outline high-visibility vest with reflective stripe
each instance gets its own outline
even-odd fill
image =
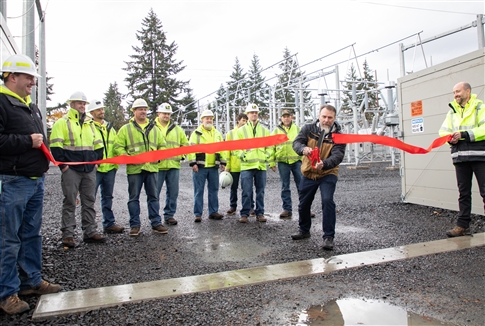
[[[301,160],[301,156],[298,155],[293,149],[292,145],[294,140],[300,131],[300,127],[291,122],[290,128],[286,128],[283,124],[278,125],[272,133],[272,135],[285,134],[289,140],[283,143],[274,146],[271,157],[269,162],[271,167],[275,166],[279,162],[283,163],[292,164]]]
[[[265,147],[261,148],[255,148],[247,150],[242,150],[236,151],[237,155],[241,161],[241,171],[253,169],[266,170],[267,168],[266,164],[269,160],[271,156],[272,151],[272,147]],[[255,128],[249,120],[245,125],[238,129],[237,135],[238,139],[248,139],[260,137],[265,137],[270,135],[269,130],[261,125],[259,121],[257,122]]]
[[[227,169],[231,172],[240,172],[241,170],[241,164],[240,160],[237,155],[236,151],[226,151],[226,152],[225,156],[227,160],[226,170]],[[237,133],[238,127],[236,127],[228,132],[226,135],[226,141],[235,140],[237,140]]]
[[[139,126],[132,117],[129,122],[120,128],[115,139],[114,146],[114,153],[116,156],[123,155],[129,155],[131,156],[147,152],[166,148],[165,147],[165,141],[160,130],[153,121],[147,124],[144,129]],[[143,171],[152,172],[158,172],[158,165],[159,161],[149,162],[141,164],[127,164],[127,174],[138,174]]]
[[[165,139],[167,149],[176,148],[183,146],[188,146],[189,144],[187,137],[185,133],[181,127],[171,121],[165,127],[160,123],[157,117],[156,122],[157,126],[161,131]],[[183,154],[180,156],[176,156],[162,160],[161,160],[157,167],[161,170],[166,170],[174,168],[179,170],[181,165],[180,161],[186,158]]]
[[[224,152],[219,152],[214,154],[198,153],[191,153],[188,155],[189,165],[192,166],[196,164],[199,166],[208,168],[211,167],[218,167],[220,163],[224,165],[226,164]],[[221,133],[213,127],[210,131],[207,130],[201,125],[192,133],[189,139],[189,145],[203,144],[207,144],[216,142],[220,142],[224,141]]]
[[[116,132],[111,123],[106,123],[106,120],[101,123],[94,121],[94,125],[100,135],[103,142],[104,147],[103,152],[103,159],[110,158],[114,157],[113,149],[114,145],[114,141],[116,137]],[[118,169],[119,166],[116,164],[107,163],[103,164],[100,164],[96,172],[101,172],[105,173],[110,171],[114,169]]]
[[[451,144],[451,155],[454,163],[470,161],[485,161],[485,106],[482,101],[478,99],[476,94],[472,94],[469,100],[463,108],[455,101],[449,103],[450,109],[439,131],[439,136],[444,136],[452,134],[458,131],[460,132],[465,131],[469,134],[469,141],[463,138],[456,144]]]
[[[71,108],[66,115],[56,121],[53,126],[50,137],[50,147],[52,148],[57,147],[62,149],[67,162],[88,162],[97,160],[98,157],[94,151],[103,148],[103,143],[99,134],[95,129],[93,119],[86,117],[81,126],[80,113],[76,110]]]

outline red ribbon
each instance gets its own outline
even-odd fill
[[[288,141],[287,135],[282,134],[272,136],[252,138],[253,139],[232,140],[207,144],[201,144],[169,149],[152,151],[132,156],[122,155],[115,157],[102,160],[87,162],[56,162],[50,152],[44,144],[41,145],[41,149],[47,158],[57,166],[61,164],[75,165],[88,164],[100,164],[104,163],[121,164],[141,164],[147,162],[154,162],[172,157],[193,153],[205,153],[212,154],[223,151],[241,150],[245,150],[254,148],[267,147],[273,146]]]
[[[394,138],[386,136],[368,135],[346,134],[333,134],[332,138],[335,144],[345,144],[365,142],[370,142],[400,149],[411,154],[424,154],[429,153],[432,149],[437,148],[448,142],[452,139],[452,135],[449,135],[437,138],[432,143],[427,149],[411,145]]]
[[[316,165],[319,161],[320,163],[320,153],[319,148],[316,147],[311,151],[310,158],[312,164],[312,168],[316,169]]]

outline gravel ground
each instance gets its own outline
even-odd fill
[[[375,164],[366,170],[352,170],[342,166],[336,194],[337,212],[337,231],[334,250],[330,252],[321,249],[322,242],[320,199],[316,198],[313,209],[317,216],[312,227],[312,238],[301,241],[292,241],[289,236],[298,230],[296,192],[293,187],[293,219],[283,221],[278,217],[281,210],[279,175],[268,170],[265,207],[268,223],[257,224],[252,217],[247,225],[238,223],[239,214],[219,221],[208,220],[206,211],[202,223],[194,223],[192,211],[193,193],[190,168],[182,166],[180,192],[176,217],[179,221],[178,226],[170,226],[168,235],[151,234],[146,211],[146,197],[141,198],[143,233],[137,238],[130,238],[127,233],[108,236],[108,243],[103,245],[82,243],[79,228],[76,241],[80,244],[74,249],[66,250],[62,247],[59,228],[62,199],[59,170],[52,166],[47,176],[44,211],[43,244],[44,278],[62,285],[66,291],[149,281],[232,270],[372,250],[441,239],[445,238],[445,231],[454,225],[456,212],[400,202],[400,179],[398,171],[385,171],[386,164]],[[418,314],[461,325],[485,325],[484,303],[485,299],[485,247],[471,249],[340,271],[327,275],[318,275],[218,291],[185,295],[171,298],[149,301],[42,320],[30,320],[38,297],[25,298],[33,309],[21,315],[10,316],[0,312],[0,325],[160,325],[295,325],[302,311],[338,298],[377,299]],[[126,174],[123,166],[117,174],[114,209],[118,223],[128,227]],[[228,209],[229,189],[219,191],[221,214]],[[485,232],[484,216],[473,216],[474,232]],[[101,216],[97,218],[101,231]]]

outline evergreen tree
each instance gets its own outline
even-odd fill
[[[304,103],[311,103],[311,92],[306,90],[309,86],[309,84],[304,82],[306,81],[305,72],[301,71],[296,57],[292,55],[288,48],[285,48],[283,53],[284,61],[279,64],[279,67],[283,72],[278,76],[277,87],[275,95],[276,104],[277,108],[281,108],[296,109],[296,104],[300,105],[301,101]],[[311,114],[312,107],[308,106],[305,106],[305,114],[307,115]],[[303,88],[303,99],[300,98],[300,89]],[[298,104],[295,98],[298,97]]]
[[[227,103],[229,103],[229,115],[231,120],[234,113],[237,114],[242,111],[248,102],[247,90],[246,73],[244,73],[237,56],[233,67],[233,71],[230,76],[231,81],[227,82],[227,86],[225,89],[222,85],[216,94],[217,107],[215,108],[220,118],[220,122],[226,122],[226,115]]]
[[[136,33],[137,40],[141,43],[141,47],[135,46],[132,47],[136,54],[130,55],[132,61],[126,62],[127,67],[122,69],[128,72],[128,77],[125,78],[129,90],[128,95],[134,98],[143,98],[147,101],[152,111],[152,116],[156,116],[156,108],[162,103],[167,102],[176,107],[182,100],[180,96],[188,85],[187,81],[178,80],[175,76],[186,67],[182,65],[183,61],[176,61],[175,56],[178,46],[173,42],[169,44],[165,34],[162,28],[162,23],[151,8],[147,17],[142,20],[142,29]]]
[[[359,114],[362,114],[364,110],[369,109],[371,110],[380,109],[378,101],[378,94],[375,90],[378,88],[372,71],[369,66],[367,60],[364,60],[363,67],[363,76],[359,78],[352,62],[344,84],[342,111],[348,114],[352,114],[352,85],[356,83],[356,100],[355,105],[360,108],[361,104],[362,108]],[[366,112],[366,120],[371,121],[375,113],[371,112]],[[362,104],[366,97],[365,93],[367,93],[367,106]]]
[[[127,116],[126,111],[123,107],[121,103],[124,97],[118,90],[118,86],[116,82],[113,84],[110,83],[108,90],[104,95],[105,96],[103,101],[105,106],[105,115],[104,119],[109,122],[113,123],[113,127],[118,130],[125,124],[127,120]]]
[[[248,92],[249,98],[249,102],[257,104],[260,110],[259,116],[261,120],[267,120],[269,116],[269,86],[265,83],[265,79],[262,75],[262,69],[260,65],[258,56],[254,54],[252,59],[250,68],[248,73],[249,75],[247,82]]]
[[[176,112],[177,116],[176,119],[174,116],[173,119],[180,125],[184,125],[189,122],[193,125],[197,125],[197,110],[196,101],[192,93],[192,89],[188,88],[185,91],[185,95],[180,102],[180,106]]]

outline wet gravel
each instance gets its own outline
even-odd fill
[[[66,291],[149,281],[232,270],[372,250],[441,239],[445,238],[445,231],[454,225],[456,212],[400,202],[401,190],[399,172],[384,169],[390,164],[373,164],[367,170],[354,170],[342,167],[335,197],[337,205],[337,231],[334,251],[322,251],[320,199],[316,198],[312,209],[317,215],[312,227],[312,238],[301,241],[292,241],[289,236],[298,230],[297,195],[293,188],[293,219],[279,220],[281,209],[279,174],[268,171],[265,206],[268,223],[257,224],[252,217],[247,225],[238,223],[239,214],[218,221],[208,220],[205,211],[202,223],[194,223],[192,211],[193,193],[190,168],[183,166],[181,173],[181,186],[176,217],[179,221],[178,225],[169,227],[168,235],[151,234],[146,211],[146,197],[141,197],[142,234],[137,238],[130,238],[127,231],[119,235],[108,235],[108,243],[103,245],[83,244],[79,228],[76,240],[79,246],[68,251],[62,247],[59,228],[62,199],[59,170],[52,166],[47,176],[43,228],[43,273],[45,279],[61,284]],[[10,316],[0,311],[0,325],[295,325],[301,312],[313,305],[321,305],[333,299],[343,298],[378,299],[416,313],[460,325],[485,325],[485,246],[458,251],[341,271],[330,274],[298,278],[211,292],[191,294],[46,319],[31,320],[38,297],[26,297],[32,310],[20,315]],[[114,211],[118,222],[128,228],[127,185],[125,170],[121,168],[117,176]],[[219,192],[221,214],[228,209],[229,188]],[[476,215],[473,219],[474,232],[485,232],[485,217]],[[98,212],[98,223],[101,230],[101,218]]]

